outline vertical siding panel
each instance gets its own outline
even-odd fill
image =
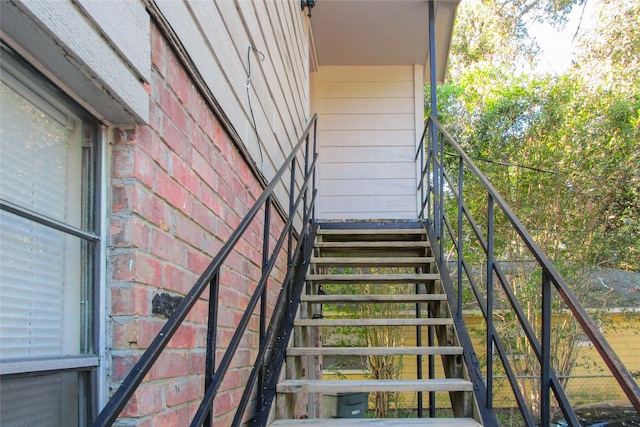
[[[265,6],[267,14],[269,18],[274,37],[271,41],[275,47],[274,51],[278,51],[282,60],[283,72],[279,74],[284,82],[288,82],[284,87],[296,87],[298,79],[296,75],[290,55],[290,52],[287,48],[288,44],[286,35],[284,34],[282,24],[279,17],[279,11],[277,6],[277,2],[269,1],[271,2],[259,2]],[[294,111],[302,111],[301,99],[291,92],[292,100],[294,104]]]
[[[304,65],[308,60],[304,41],[306,37],[302,13],[296,9],[295,1],[223,1],[207,2],[184,0],[158,3],[158,7],[171,25],[212,92],[227,115],[251,156],[267,179],[272,177],[294,145],[306,124],[309,100],[305,95],[308,89],[308,74]],[[250,43],[266,56],[262,62],[257,52],[251,52],[251,84],[250,89],[251,107],[247,93],[247,75],[249,68],[247,54]],[[283,187],[277,194],[285,206],[287,198]],[[254,131],[252,109],[261,144],[259,145]]]

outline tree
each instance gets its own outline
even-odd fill
[[[577,44],[583,49],[569,72],[561,76],[529,76],[517,71],[519,66],[536,55],[535,45],[523,29],[523,22],[538,18],[561,24],[568,9],[582,2],[507,2],[491,1],[466,3],[460,8],[453,43],[449,84],[438,88],[440,120],[474,159],[556,265],[579,298],[591,308],[602,308],[608,305],[610,294],[597,295],[587,279],[596,267],[605,267],[640,271],[640,85],[640,24],[640,6],[634,0],[611,0],[605,2],[600,15],[601,24]],[[496,256],[508,269],[511,285],[539,336],[540,273],[526,264],[524,248],[517,244],[514,236],[506,233],[496,240]],[[496,316],[496,326],[509,353],[519,356],[512,361],[516,374],[532,379],[522,386],[533,410],[537,411],[536,378],[540,365],[506,307]],[[576,362],[579,350],[577,344],[582,338],[576,323],[566,315],[565,307],[557,298],[554,302],[554,340],[553,366],[559,376],[569,376]],[[486,220],[486,195],[470,191],[467,207],[475,217]],[[467,259],[482,259],[479,249],[468,255]],[[496,228],[507,227],[503,218],[497,217]]]

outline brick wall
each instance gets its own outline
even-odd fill
[[[150,87],[151,124],[130,130],[117,129],[114,136],[111,168],[110,195],[110,235],[108,291],[109,328],[107,342],[110,363],[108,384],[115,389],[164,323],[171,308],[191,287],[262,191],[262,187],[224,129],[204,101],[157,28],[152,28],[152,81]],[[196,410],[203,392],[208,294],[206,289],[203,295],[151,371],[123,413],[128,419],[127,424],[163,426],[188,425],[188,419]],[[259,215],[222,270],[219,299],[218,362],[222,356],[261,274],[263,214]],[[214,405],[219,425],[230,425],[258,348],[258,335],[254,332],[245,337]],[[273,274],[269,289],[270,308],[274,303],[287,265],[284,252]],[[283,225],[282,219],[274,212],[272,216],[272,247]],[[255,315],[249,327],[254,331],[258,328],[258,319]]]

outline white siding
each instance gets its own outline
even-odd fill
[[[72,93],[76,100],[98,117],[114,124],[148,123],[149,114],[149,97],[142,81],[148,81],[150,76],[150,46],[149,39],[150,19],[141,1],[104,2],[84,0],[78,3],[70,1],[47,1],[25,0],[20,2],[0,1],[0,14],[3,36],[11,47],[24,56],[57,84]]]
[[[257,166],[267,179],[271,179],[295,144],[310,119],[308,26],[298,0],[248,1],[218,0],[214,1],[177,0],[157,2],[159,8],[178,36],[210,89],[234,127]],[[288,204],[283,186],[277,194],[284,205]],[[254,116],[259,139],[259,145],[253,125]],[[247,87],[249,70],[251,74],[249,91]]]
[[[417,219],[415,154],[417,128],[422,119],[422,78],[413,66],[321,66],[319,72],[320,178],[319,188],[320,196],[318,217],[325,220],[338,219]]]

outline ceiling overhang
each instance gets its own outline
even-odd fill
[[[425,81],[429,82],[429,7],[428,0],[317,0],[312,12],[311,20],[319,66],[328,65],[410,65],[420,64],[425,66]],[[451,37],[458,0],[443,0],[435,2],[436,75],[439,83],[444,80]]]

